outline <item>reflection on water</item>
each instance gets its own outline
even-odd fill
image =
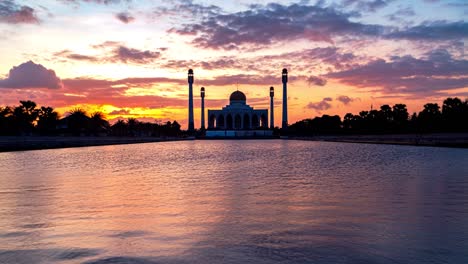
[[[0,153],[0,263],[332,263],[468,263],[468,150],[440,148],[272,140],[262,141],[188,141],[4,153]]]

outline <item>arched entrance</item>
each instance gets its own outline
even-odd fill
[[[253,115],[252,118],[252,128],[255,129],[259,127],[259,120],[257,115]]]
[[[236,114],[235,117],[235,127],[233,128],[237,129],[241,129],[242,127],[242,123],[241,116],[238,114]]]
[[[250,123],[250,116],[248,114],[244,114],[243,125],[243,129],[249,129],[251,128]]]
[[[267,116],[263,114],[262,113],[260,120],[261,118],[260,122],[261,120],[261,127],[263,128],[267,128],[268,126]]]
[[[225,128],[225,124],[224,115],[223,116],[222,114],[218,116],[217,123],[217,128],[221,128],[221,129]]]
[[[216,118],[216,116],[215,115],[211,115],[209,118],[209,122],[208,127],[211,128],[215,128]]]
[[[233,119],[231,114],[228,114],[226,118],[226,128],[229,129],[233,129]]]

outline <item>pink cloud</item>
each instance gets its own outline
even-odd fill
[[[46,69],[45,67],[40,64],[36,64],[31,61],[27,62],[14,67],[10,70],[7,78],[0,81],[0,88],[42,88],[57,89],[62,87],[62,83],[53,70]]]

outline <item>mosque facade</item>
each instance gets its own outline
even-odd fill
[[[269,137],[273,136],[274,122],[274,88],[270,86],[270,116],[268,114],[269,109],[255,109],[247,104],[247,98],[245,94],[238,90],[233,92],[229,98],[229,104],[219,109],[209,109],[207,114],[208,124],[205,135],[207,137]],[[188,75],[189,91],[189,133],[194,131],[193,102],[193,92],[194,74],[191,68]],[[287,99],[286,95],[287,83],[287,70],[283,69],[282,73],[283,91],[283,105],[282,130],[287,130]],[[200,128],[205,131],[205,89],[203,86],[200,91],[201,105],[201,123]],[[268,122],[268,117],[270,117],[270,124]]]
[[[263,129],[268,129],[268,109],[256,109],[246,104],[246,97],[244,93],[240,91],[235,91],[230,96],[229,101],[229,105],[227,105],[221,109],[215,110],[208,110],[208,130],[238,130]]]

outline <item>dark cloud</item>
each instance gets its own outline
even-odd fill
[[[153,12],[157,19],[163,16],[173,16],[185,18],[189,19],[193,19],[197,17],[213,16],[221,13],[223,11],[220,7],[213,5],[204,5],[193,3],[193,0],[179,0],[175,1],[167,1],[172,4],[170,7],[162,6],[157,7]]]
[[[116,18],[122,22],[126,24],[133,22],[135,20],[135,16],[134,18],[130,13],[126,12],[122,12],[117,14],[116,13]]]
[[[408,18],[414,17],[416,14],[412,8],[411,7],[407,7],[405,8],[400,8],[392,14],[385,16],[390,20],[396,22],[403,22],[408,20]]]
[[[336,100],[341,102],[345,105],[348,105],[349,103],[354,101],[355,99],[352,98],[348,96],[342,95],[341,95],[337,97]]]
[[[118,42],[109,41],[102,44],[91,46],[96,49],[101,49],[103,54],[100,56],[93,56],[74,53],[69,50],[64,50],[53,54],[56,56],[72,60],[86,61],[98,63],[117,62],[129,63],[144,64],[152,62],[157,59],[161,58],[162,54],[160,51],[141,50],[127,47]],[[161,51],[164,49],[160,49]]]
[[[411,56],[395,56],[388,60],[379,59],[371,61],[366,64],[348,70],[329,73],[324,76],[334,79],[346,84],[365,88],[374,87],[378,87],[385,93],[423,94],[427,95],[445,90],[468,87],[468,60],[456,60],[445,50],[435,50],[428,53],[422,58],[415,58]]]
[[[130,48],[123,46],[119,46],[114,50],[114,54],[113,58],[118,61],[126,63],[130,62],[139,63],[147,63],[152,61],[161,57],[161,53],[147,50],[141,50]]]
[[[331,108],[332,107],[330,103],[333,99],[329,97],[325,97],[327,98],[323,98],[321,101],[317,102],[311,102],[305,107],[307,108],[315,110],[319,113],[324,110],[327,110]]]
[[[0,23],[19,24],[38,24],[40,21],[36,14],[35,9],[25,5],[20,6],[13,1],[9,0],[2,0],[0,3]]]
[[[98,58],[91,56],[74,53],[72,51],[68,50],[62,50],[64,51],[57,52],[53,54],[55,56],[65,58],[72,60],[84,61],[97,62],[99,61]]]
[[[117,4],[123,2],[130,2],[133,0],[59,0],[65,3],[72,3],[76,4],[83,3],[88,3],[103,4],[107,5],[112,4]]]
[[[108,115],[129,115],[130,113],[130,111],[125,109],[121,109],[119,110],[115,110],[108,113]]]
[[[352,6],[356,8],[356,9],[360,11],[373,12],[377,11],[377,10],[385,7],[396,0],[344,0],[343,3],[344,6]]]
[[[62,87],[62,83],[53,70],[46,69],[45,67],[40,64],[36,64],[31,61],[27,62],[14,67],[10,70],[7,78],[0,80],[0,88],[42,88],[57,89]]]
[[[193,36],[192,44],[198,47],[216,49],[232,50],[240,48],[257,49],[276,43],[282,43],[299,39],[317,42],[325,42],[334,43],[336,38],[375,37],[398,40],[405,39],[414,40],[443,41],[464,38],[468,37],[468,23],[464,21],[428,21],[415,26],[400,27],[355,22],[352,18],[361,15],[356,11],[345,11],[337,9],[336,6],[325,6],[321,4],[309,5],[304,3],[285,5],[278,4],[252,5],[250,10],[232,13],[225,13],[216,9],[212,10],[204,15],[198,22],[188,23],[172,28],[168,32],[182,35]],[[388,5],[392,1],[376,0],[372,1],[346,0],[345,2],[359,10],[373,12]],[[400,8],[393,14],[387,16],[390,20],[404,22],[406,18],[414,15],[414,11],[410,8]]]
[[[357,36],[361,35],[374,36],[380,35],[384,31],[384,26],[363,24],[350,21],[351,14],[342,12],[330,7],[314,6],[295,4],[288,6],[277,4],[269,4],[267,5],[255,5],[251,10],[229,14],[213,14],[203,19],[201,23],[186,24],[177,28],[172,28],[169,32],[185,35],[194,35],[193,44],[200,47],[218,49],[234,49],[242,45],[264,46],[277,42],[291,41],[297,39],[307,39],[313,41],[333,42],[332,37],[340,35],[348,35]]]
[[[423,23],[417,26],[396,30],[395,30],[384,37],[391,39],[398,39],[421,40],[426,40],[441,41],[468,38],[468,22],[462,21],[455,22],[441,21],[432,21]]]
[[[327,80],[321,77],[317,76],[310,76],[309,78],[308,76],[307,82],[310,84],[320,86],[325,86],[327,82]]]

